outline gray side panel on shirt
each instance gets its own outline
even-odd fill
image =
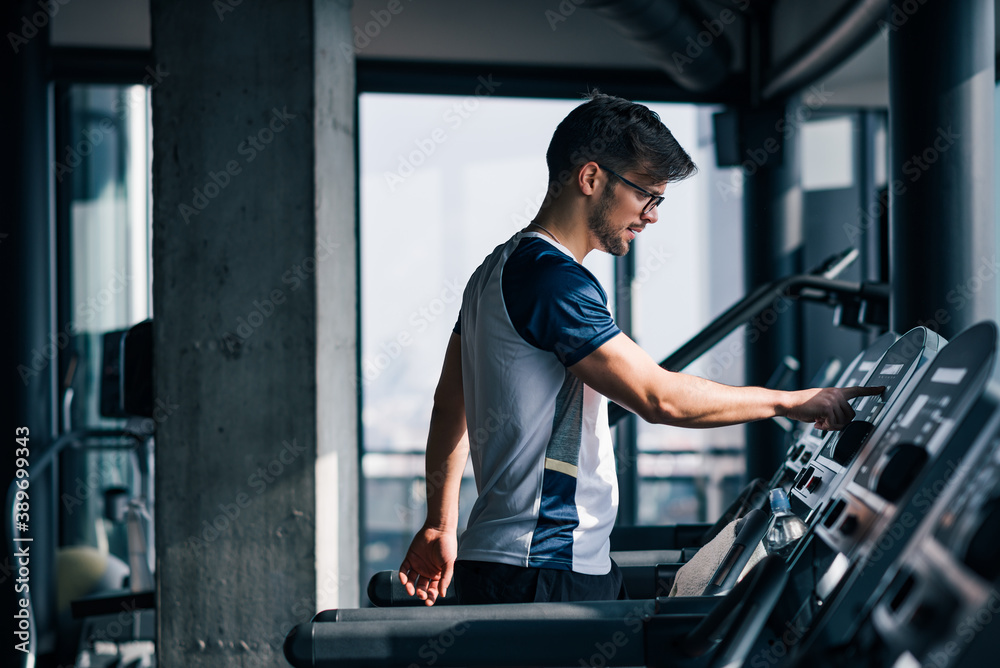
[[[566,371],[566,378],[557,396],[552,435],[546,450],[546,457],[558,461],[575,466],[579,466],[579,456],[582,439],[582,421],[584,390],[583,381]]]

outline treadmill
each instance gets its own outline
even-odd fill
[[[802,540],[810,544],[793,555],[791,564],[769,555],[725,596],[563,604],[534,604],[329,611],[292,630],[286,641],[286,655],[293,666],[571,666],[584,665],[635,666],[739,665],[752,658],[766,658],[768,665],[792,665],[809,652],[842,645],[852,637],[864,605],[913,530],[904,519],[909,515],[918,521],[940,491],[935,484],[969,446],[968,435],[980,432],[994,407],[981,400],[996,357],[997,327],[985,322],[964,331],[933,360],[892,418],[882,421],[847,472],[849,478],[819,515],[822,520]]]

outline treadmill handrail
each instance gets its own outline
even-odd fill
[[[725,311],[660,363],[660,367],[670,371],[681,371],[717,344],[737,328],[761,313],[780,298],[835,304],[851,300],[888,303],[889,297],[889,286],[881,283],[856,283],[829,278],[813,274],[800,274],[781,279],[759,287]],[[612,426],[632,412],[613,402],[609,407],[609,422]]]

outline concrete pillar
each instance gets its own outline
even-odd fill
[[[993,0],[929,0],[903,9],[894,6],[885,28],[889,36],[890,78],[890,157],[889,166],[891,273],[892,278],[891,327],[902,333],[920,323],[950,338],[978,320],[997,318],[996,294],[997,274],[993,181],[994,161],[995,28]]]
[[[350,51],[350,2],[301,0],[260,3],[151,1],[153,52],[162,80],[153,93],[153,296],[156,396],[166,407],[158,425],[156,447],[157,653],[162,666],[287,666],[280,651],[284,633],[320,608],[358,605],[357,264],[354,61]]]

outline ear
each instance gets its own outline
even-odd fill
[[[594,194],[604,178],[598,165],[595,161],[590,161],[579,168],[578,177],[578,186],[582,194],[589,196]]]

